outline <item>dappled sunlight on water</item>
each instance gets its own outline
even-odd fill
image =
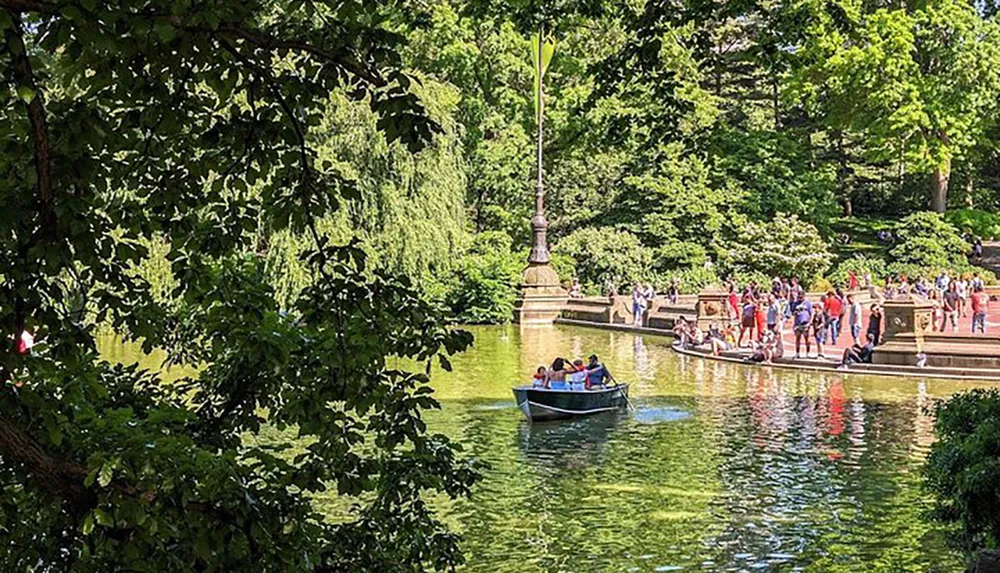
[[[923,517],[929,503],[919,486],[919,468],[933,440],[933,419],[924,410],[936,400],[977,384],[944,380],[883,378],[785,371],[704,360],[672,353],[667,339],[588,329],[495,327],[474,329],[475,348],[453,359],[454,372],[434,371],[432,380],[443,408],[426,416],[431,430],[445,433],[464,446],[467,453],[493,465],[471,499],[452,502],[434,498],[446,522],[463,535],[468,571],[495,573],[521,572],[690,571],[947,572],[962,570],[961,558],[947,549],[943,533]],[[554,357],[581,358],[596,352],[619,380],[631,383],[632,410],[561,422],[529,424],[515,407],[510,387],[527,382],[538,365],[550,363]],[[105,340],[101,352],[110,359],[157,369],[163,355],[141,356],[135,346]],[[331,491],[316,498],[317,507],[335,521],[343,520],[352,501]],[[196,373],[177,369],[168,378]]]
[[[475,329],[476,348],[456,359],[453,373],[435,373],[434,382],[445,409],[429,418],[432,428],[447,433],[493,466],[471,500],[446,505],[447,520],[464,535],[470,571],[953,571],[962,569],[959,557],[947,550],[943,534],[922,516],[928,502],[919,487],[919,467],[933,439],[933,421],[922,408],[969,385],[953,381],[881,378],[790,372],[708,361],[673,354],[666,339],[563,327],[524,331],[510,327]],[[582,419],[533,425],[523,420],[510,395],[510,386],[527,380],[536,367],[559,355],[571,359],[597,353],[619,379],[630,382],[635,409]]]

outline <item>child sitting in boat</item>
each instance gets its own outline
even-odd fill
[[[582,360],[578,359],[573,362],[573,371],[567,376],[571,390],[578,391],[586,390],[585,385],[587,378],[587,371]]]
[[[532,377],[532,386],[537,388],[538,387],[545,387],[546,383],[547,373],[546,368],[543,364],[537,368],[536,373]]]

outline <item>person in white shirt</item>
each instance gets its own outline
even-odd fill
[[[968,290],[967,289],[968,285],[967,281],[963,279],[960,279],[956,281],[959,303],[959,314],[962,318],[967,315]]]
[[[982,279],[979,275],[979,273],[974,273],[973,277],[969,285],[972,291],[974,292],[978,290],[982,290],[984,287],[984,283]]]
[[[853,294],[847,294],[848,317],[848,321],[852,338],[855,344],[858,345],[862,327],[862,304],[855,298]]]

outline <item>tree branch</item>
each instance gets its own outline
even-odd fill
[[[5,42],[10,55],[13,78],[20,90],[30,90],[30,92],[18,93],[24,101],[31,127],[35,158],[35,164],[37,179],[36,183],[43,228],[54,235],[56,224],[51,157],[51,153],[42,93],[35,81],[23,36],[23,28],[20,16],[17,12],[8,12],[13,24],[5,30]]]
[[[58,496],[76,502],[86,495],[83,481],[88,473],[86,467],[54,460],[34,439],[8,419],[0,416],[0,456],[11,462],[21,463],[35,479],[40,488]]]
[[[197,28],[182,28],[191,31],[199,31],[224,34],[242,39],[258,47],[272,51],[276,49],[285,49],[307,53],[321,60],[340,66],[350,73],[364,80],[370,84],[380,87],[386,85],[385,79],[370,71],[349,55],[336,55],[306,42],[279,39],[232,25],[228,24],[221,24],[216,31]]]
[[[50,12],[46,8],[43,1],[39,0],[0,0],[0,8],[14,12]]]

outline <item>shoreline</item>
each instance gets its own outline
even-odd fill
[[[840,358],[823,360],[812,358],[782,358],[770,363],[745,362],[744,358],[749,356],[749,352],[737,349],[726,351],[716,357],[709,349],[691,348],[682,348],[676,341],[669,344],[673,351],[686,356],[750,366],[769,367],[806,372],[816,372],[912,378],[918,377],[957,380],[1000,382],[1000,370],[983,369],[929,367],[918,368],[914,366],[867,364],[855,364],[847,369],[839,369]],[[575,319],[557,318],[554,324],[575,326],[669,338],[676,339],[671,331],[650,327],[636,327],[628,324],[610,323],[599,323]]]

